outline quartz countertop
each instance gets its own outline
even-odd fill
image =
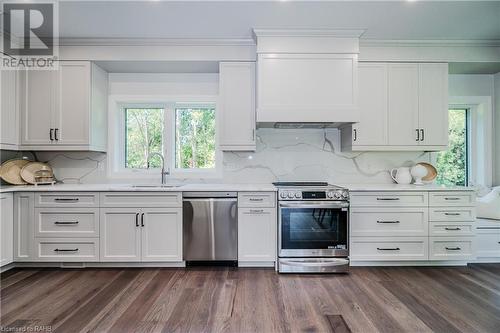
[[[345,187],[354,192],[358,191],[360,192],[367,191],[474,191],[474,187],[456,186],[445,186],[433,184],[417,185],[410,184],[408,185],[404,185],[392,183],[393,184],[341,184],[339,185]]]

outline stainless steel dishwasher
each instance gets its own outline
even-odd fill
[[[198,264],[228,264],[235,265],[237,261],[237,192],[183,192],[183,255],[187,265]]]

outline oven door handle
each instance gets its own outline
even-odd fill
[[[283,259],[281,257],[279,260],[281,264],[283,264],[291,266],[322,267],[340,266],[349,264],[349,260],[347,259],[342,259],[338,258],[329,260],[321,261],[307,261]]]
[[[349,203],[345,202],[327,202],[329,203],[318,201],[313,201],[309,202],[299,202],[301,203],[295,202],[280,202],[279,205],[280,208],[347,208],[349,207]]]

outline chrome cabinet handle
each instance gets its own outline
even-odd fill
[[[142,227],[146,226],[144,224],[144,213],[142,213],[141,216],[141,227]]]
[[[420,129],[421,133],[420,141],[424,141],[424,137],[425,137],[424,133],[425,133],[424,129]]]
[[[139,213],[136,213],[135,218],[135,223],[136,227],[139,227],[138,216],[139,218]]]
[[[78,248],[72,249],[59,249],[57,248],[53,250],[56,252],[75,252],[79,250]]]
[[[75,202],[79,201],[79,198],[55,198],[54,201],[61,202]]]
[[[445,227],[445,231],[446,230],[454,231],[461,230],[461,228],[456,227],[458,228],[453,228]]]
[[[391,221],[383,221],[377,220],[377,223],[386,224],[393,224],[400,223],[400,221],[399,220]]]
[[[460,198],[456,197],[447,197],[443,199],[447,200],[460,200]]]
[[[446,250],[455,251],[461,250],[461,248],[459,247],[452,247],[454,248],[449,247],[445,247]]]
[[[399,251],[400,249],[399,247],[393,248],[378,248],[377,246],[377,250],[384,251]]]
[[[265,200],[262,198],[249,198],[249,201],[259,202]]]
[[[378,201],[396,201],[400,200],[400,198],[377,198]]]
[[[55,221],[54,224],[59,225],[74,225],[79,224],[79,221]]]
[[[458,216],[462,214],[458,213],[451,213],[445,212],[444,215],[451,216]]]
[[[419,129],[416,129],[416,140],[417,142],[420,141],[420,134]]]
[[[250,213],[262,213],[265,211],[262,209],[257,209],[259,210],[251,209],[250,208]]]

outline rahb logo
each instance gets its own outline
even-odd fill
[[[44,1],[22,2],[17,1],[11,2],[5,1],[2,5],[2,27],[3,31],[2,44],[2,54],[1,69],[56,69],[58,56],[58,11],[57,2]]]

